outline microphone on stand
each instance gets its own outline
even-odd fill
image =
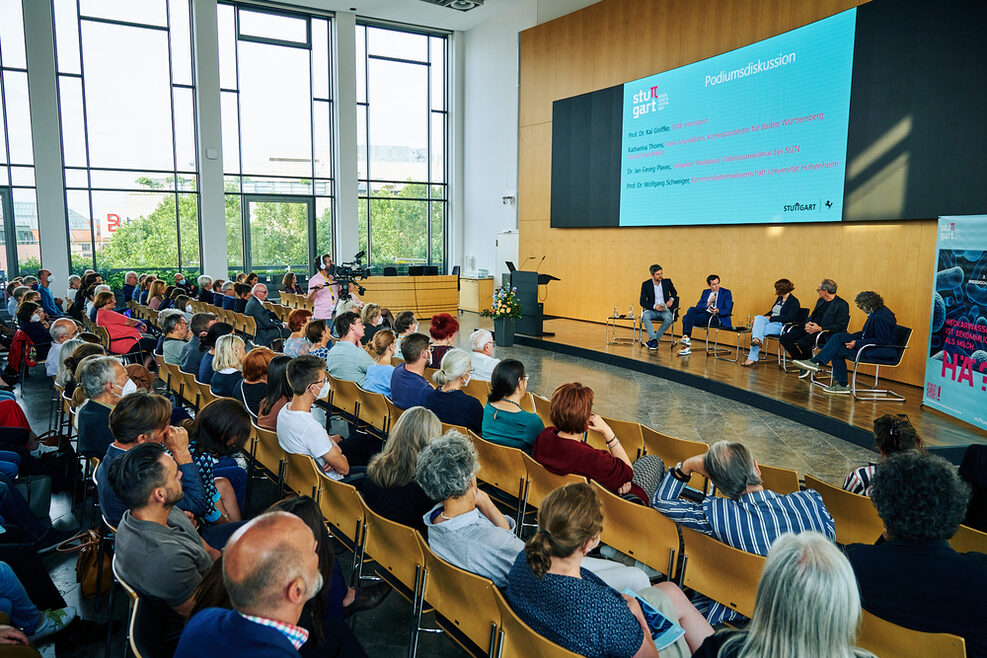
[[[518,268],[520,270],[522,270],[526,262],[534,258],[533,256],[529,256],[524,260]]]
[[[546,257],[547,256],[543,256],[539,262],[540,263],[536,266],[535,271],[538,271],[541,265],[544,261]]]

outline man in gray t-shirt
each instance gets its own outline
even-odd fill
[[[364,326],[358,314],[351,312],[339,314],[335,321],[335,326],[340,338],[329,352],[326,360],[328,372],[337,379],[363,383],[368,367],[373,364],[373,360],[369,353],[360,346],[360,340],[364,334]]]
[[[141,443],[110,463],[108,476],[111,486],[128,509],[124,514],[116,533],[116,558],[118,572],[124,581],[142,595],[170,606],[177,614],[187,617],[194,604],[194,592],[219,553],[205,544],[184,512],[174,505],[182,498],[181,474],[174,459],[158,443]]]

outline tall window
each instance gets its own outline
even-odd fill
[[[368,252],[372,266],[434,264],[443,267],[445,252],[445,221],[448,215],[447,154],[448,117],[447,106],[447,36],[408,32],[361,23],[356,27],[358,159],[360,247]]]
[[[190,0],[54,0],[56,58],[72,271],[93,267],[118,284],[124,270],[147,268],[163,275],[181,269],[194,272],[200,270],[198,190]]]
[[[330,77],[330,26],[328,18],[231,4],[218,5],[221,99],[226,205],[228,263],[230,270],[250,270],[273,277],[289,268],[305,272],[316,253],[332,253],[333,168],[332,163],[332,105]]]
[[[21,0],[0,0],[0,278],[5,279],[21,274],[34,274],[40,267],[40,250],[31,125],[26,64],[26,54]]]

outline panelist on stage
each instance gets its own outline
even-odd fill
[[[775,292],[778,297],[768,314],[755,316],[753,323],[749,354],[746,361],[740,364],[745,367],[755,366],[758,360],[763,339],[767,336],[775,336],[780,335],[785,324],[796,321],[800,307],[800,301],[790,293],[794,289],[794,285],[790,280],[782,278],[774,283]]]
[[[850,319],[849,304],[836,294],[838,285],[831,279],[823,279],[816,288],[819,298],[805,325],[801,327],[795,327],[781,336],[780,341],[785,350],[793,359],[800,360],[809,359],[820,332],[834,333],[846,331]]]
[[[701,295],[699,303],[694,307],[689,308],[683,318],[683,332],[682,341],[684,348],[677,353],[682,357],[691,354],[691,330],[697,324],[708,324],[712,318],[711,326],[719,326],[725,328],[731,328],[731,317],[733,304],[731,290],[720,287],[720,279],[718,275],[712,274],[707,277],[708,288]]]
[[[335,281],[330,273],[330,268],[333,264],[332,256],[325,254],[316,259],[316,273],[309,279],[307,300],[313,304],[313,319],[331,320],[339,294],[339,286]]]
[[[650,268],[651,279],[644,281],[641,286],[640,303],[642,310],[642,323],[648,334],[647,347],[652,351],[657,350],[660,339],[671,326],[674,320],[674,316],[679,304],[677,292],[671,280],[663,278],[663,268],[659,265],[654,263]],[[653,323],[656,319],[661,320],[661,325],[658,331],[654,330]]]

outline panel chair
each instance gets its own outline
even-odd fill
[[[536,527],[537,523],[524,523],[529,507],[537,509],[548,494],[560,487],[573,483],[584,483],[588,481],[585,477],[573,474],[565,475],[557,475],[549,471],[541,464],[523,452],[522,456],[525,466],[525,477],[526,483],[521,510],[520,518],[522,522],[518,530],[519,537],[524,527]]]
[[[862,614],[862,622],[856,645],[879,656],[885,656],[899,658],[924,658],[932,656],[939,658],[966,658],[965,638],[947,633],[930,633],[911,630],[882,619],[864,610]]]
[[[424,539],[417,535],[425,560],[425,570],[422,578],[423,600],[435,610],[437,626],[472,656],[489,656],[494,654],[500,620],[500,612],[497,602],[498,591],[490,580],[454,566],[436,555],[428,546]]]
[[[521,526],[521,516],[526,478],[524,453],[518,449],[489,442],[469,430],[468,436],[472,439],[481,467],[476,476],[479,480],[488,484],[504,494],[507,504],[514,503],[516,528],[519,533]]]
[[[845,491],[807,474],[805,478],[805,488],[817,491],[822,497],[827,509],[834,518],[837,543],[845,545],[853,543],[873,544],[883,533],[884,526],[871,499],[867,497]]]
[[[899,366],[906,350],[912,333],[912,329],[898,324],[895,345],[865,345],[858,350],[853,366],[853,370],[850,379],[851,392],[854,399],[858,401],[885,401],[904,402],[906,398],[902,395],[892,390],[879,388],[879,372],[881,367],[894,368]],[[857,380],[858,372],[861,365],[873,365],[875,369],[873,386],[858,385]],[[879,348],[894,348],[896,352],[894,357],[890,359],[875,359],[868,356],[874,350]]]
[[[649,427],[645,425],[641,425],[643,444],[643,454],[651,454],[658,455],[663,461],[667,469],[690,457],[707,452],[710,447],[705,443],[671,437]],[[708,490],[707,481],[702,475],[694,472],[687,486],[704,493]]]
[[[497,602],[500,612],[500,627],[495,658],[576,658],[578,654],[571,652],[549,640],[532,629],[516,615],[502,595],[498,591]]]
[[[357,390],[358,398],[358,418],[357,427],[367,431],[382,440],[386,440],[391,426],[391,420],[386,398],[383,394],[367,391],[359,386]]]
[[[766,357],[760,360],[766,360],[767,354],[766,355],[769,340],[772,339],[778,342],[776,351],[778,367],[786,372],[790,372],[788,365],[788,358],[787,353],[781,343],[781,337],[789,332],[795,327],[803,327],[808,320],[810,309],[804,307],[800,307],[795,322],[791,323],[785,323],[779,335],[775,335],[765,336],[762,342],[762,354]]]
[[[363,503],[359,493],[355,487],[343,482],[325,478],[319,491],[318,503],[324,518],[331,528],[331,534],[353,553],[355,566],[362,540],[364,522]]]
[[[680,544],[678,529],[675,523],[654,509],[620,498],[595,481],[591,483],[601,501],[603,508],[604,523],[601,538],[602,542],[665,574],[670,580],[673,576],[674,568]]]
[[[534,413],[537,414],[547,428],[552,425],[550,414],[550,400],[536,394],[532,394],[532,399],[534,406]]]
[[[678,577],[680,586],[688,587],[748,617],[753,614],[758,585],[766,558],[734,548],[700,532],[681,526],[684,554]]]
[[[960,525],[958,530],[949,541],[950,546],[956,551],[961,553],[974,552],[987,553],[987,533],[986,533],[965,525]]]

